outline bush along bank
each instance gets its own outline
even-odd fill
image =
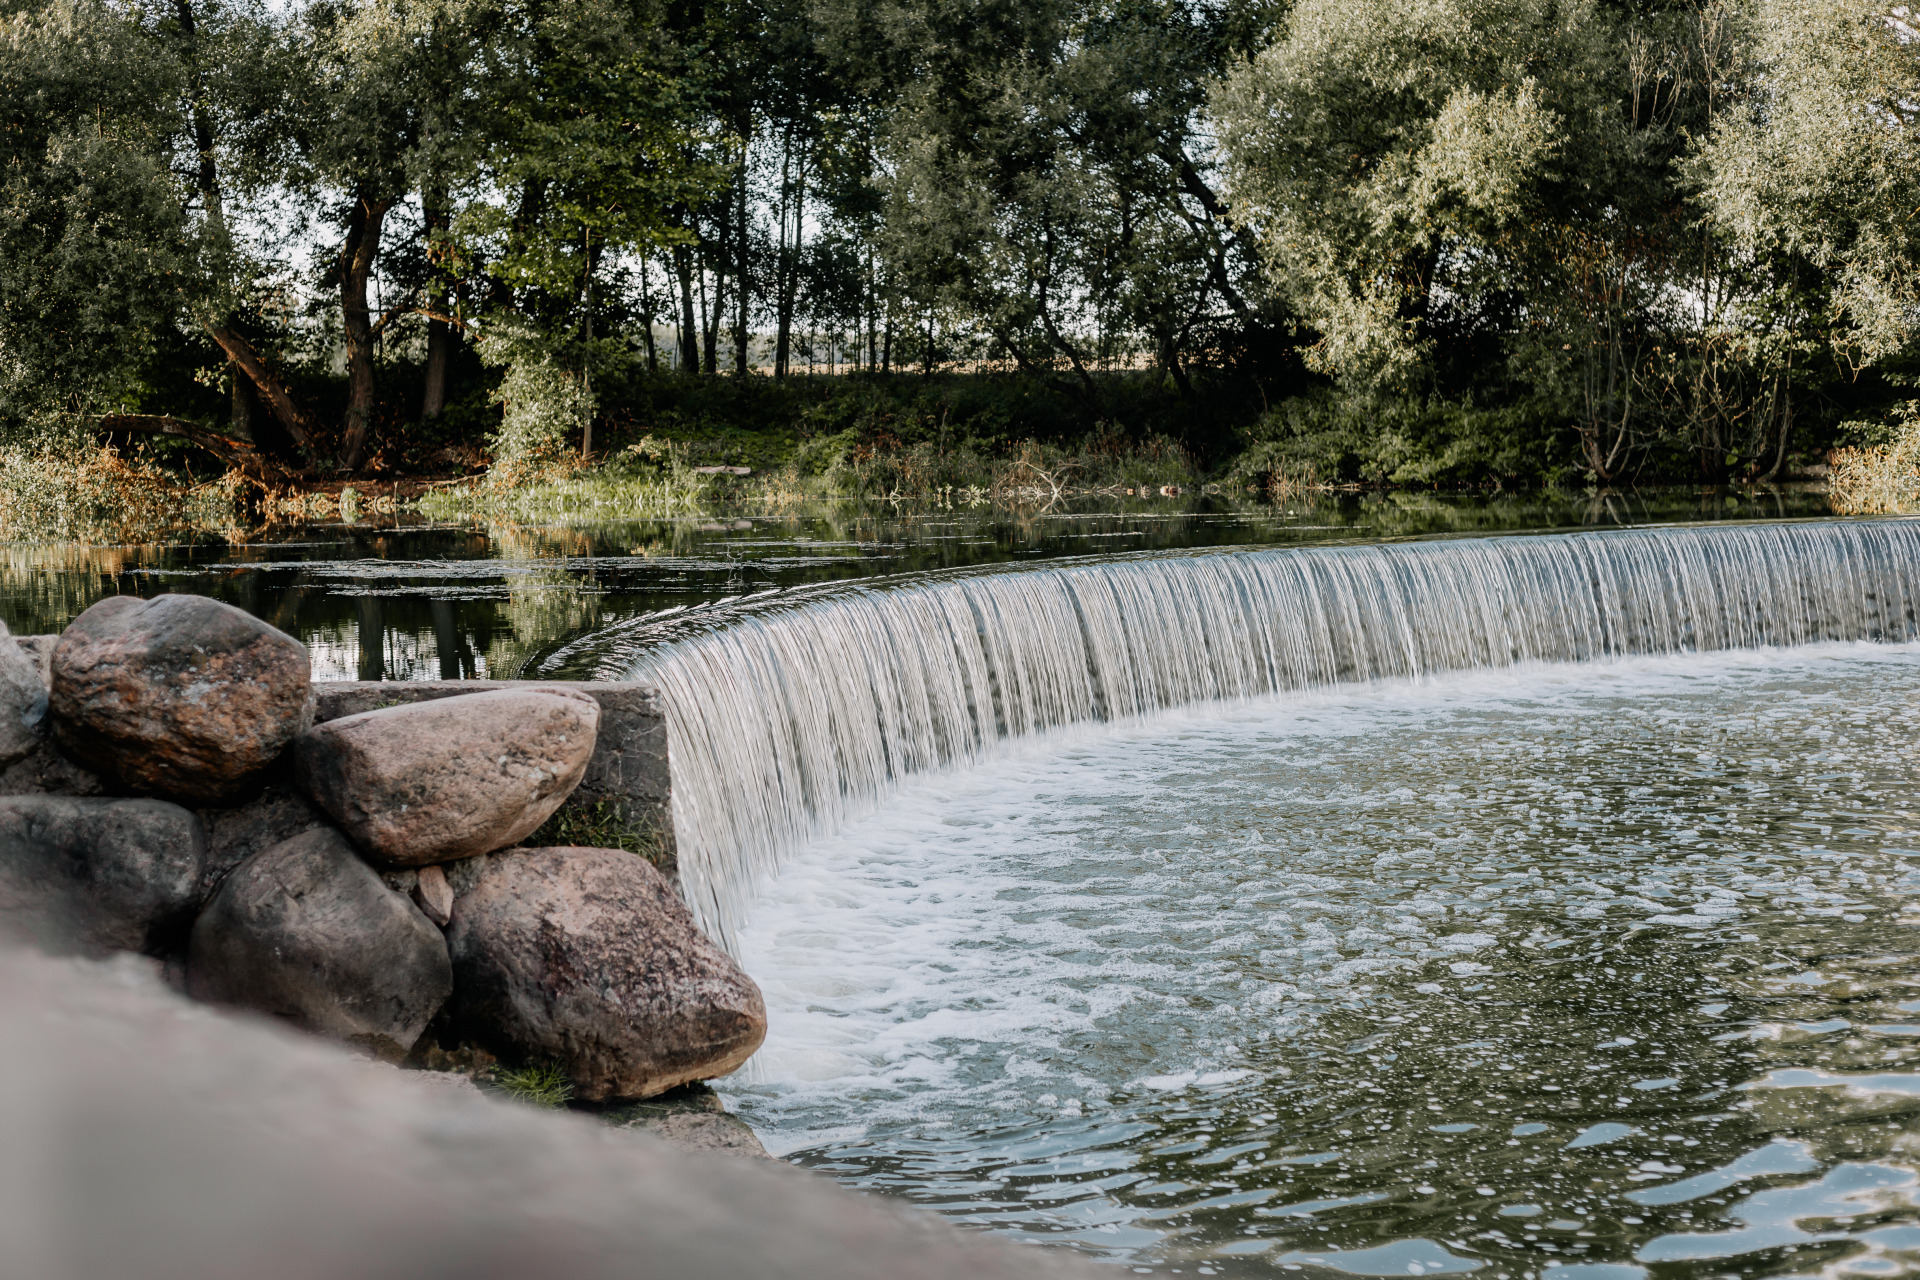
[[[149,601],[113,596],[86,611],[59,637],[0,638],[0,922],[58,953],[140,952],[163,960],[170,978],[196,998],[274,1016],[389,1060],[421,1064],[499,1059],[555,1076],[572,1097],[591,1104],[642,1099],[738,1068],[765,1038],[760,990],[697,926],[664,871],[632,849],[525,845],[568,807],[602,815],[665,776],[653,691],[638,685],[313,686],[305,646],[244,612],[204,597],[168,595]]]

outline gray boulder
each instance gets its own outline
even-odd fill
[[[103,953],[115,950],[156,951],[178,940],[189,923],[208,848],[199,819],[183,808],[156,800],[18,796],[0,798],[0,915],[51,950]]]
[[[233,869],[261,852],[304,832],[329,825],[326,817],[290,786],[272,782],[253,798],[236,808],[199,810],[199,814],[208,834],[208,858],[203,876],[201,898],[204,902]]]
[[[38,659],[24,650],[0,623],[0,771],[40,750],[44,734],[47,709],[47,690],[41,678]]]
[[[39,635],[14,635],[15,641],[38,666],[43,685],[50,686],[51,680],[51,657],[59,637],[55,635],[37,634]]]
[[[55,736],[67,756],[135,791],[162,794],[204,804],[222,803],[238,794],[311,720],[309,655],[301,643],[237,608],[200,596],[166,595],[147,601],[125,596],[108,597],[87,610],[65,630],[53,655],[50,705]]]
[[[682,1155],[643,1134],[610,1131],[592,1117],[504,1103],[427,1073],[381,1068],[316,1039],[189,1005],[131,957],[98,964],[0,950],[0,1238],[0,1275],[12,1280],[529,1280],[1040,1280],[1044,1277],[1121,1280],[1115,1269],[959,1226],[894,1197],[861,1195],[826,1178],[770,1161]]]
[[[593,753],[600,711],[593,698],[567,689],[543,686],[475,694],[371,711],[330,721],[302,735],[296,746],[296,776],[311,797],[375,860],[394,866],[421,866],[474,856],[514,844],[542,825],[578,784]]]
[[[744,1063],[766,1036],[766,1015],[759,988],[699,927],[656,869],[632,853],[602,849],[550,848],[502,852],[462,868],[447,934],[457,979],[452,1015],[469,1034],[520,1058],[555,1062],[569,1073],[578,1098],[589,1101],[648,1098],[684,1083],[726,1075]]]
[[[394,1059],[405,1055],[446,1000],[453,984],[448,952],[440,931],[405,897],[390,890],[337,830],[321,828],[294,837],[257,854],[229,874],[192,928],[187,971],[188,992],[201,999],[259,1010]]]
[[[47,739],[31,754],[0,771],[0,796],[33,795],[98,796],[105,794],[106,789],[100,777],[70,761]]]

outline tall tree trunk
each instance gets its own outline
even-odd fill
[[[793,185],[792,181],[793,143],[793,130],[790,123],[783,136],[781,191],[778,209],[779,221],[775,267],[775,316],[774,375],[776,379],[784,379],[788,371],[791,331],[791,315],[787,301],[789,294],[787,286],[790,270],[789,234],[792,221]]]
[[[439,263],[450,221],[445,190],[437,189],[422,194],[428,244],[427,251],[431,274],[428,294],[430,309],[440,315],[449,314],[450,287],[447,274]],[[453,337],[452,326],[436,316],[430,316],[427,337],[427,354],[421,412],[423,420],[432,421],[443,412],[446,400],[446,381]]]
[[[643,330],[644,346],[649,373],[658,373],[658,356],[653,329],[655,321],[655,313],[651,291],[649,265],[651,253],[643,253],[640,260],[642,289]]]
[[[704,312],[703,341],[704,346],[703,371],[708,374],[717,373],[717,339],[725,304],[725,274],[717,261],[712,271],[713,281],[713,293],[710,301],[707,296],[705,287],[706,273],[702,274],[702,305]]]
[[[340,263],[341,300],[349,380],[349,395],[338,465],[350,473],[362,464],[370,431],[375,395],[374,366],[374,341],[368,296],[370,276],[379,251],[382,226],[391,201],[363,193],[356,197],[349,215]]]
[[[236,365],[232,371],[230,407],[229,433],[234,439],[250,443],[254,442],[253,425],[255,398],[250,381]]]
[[[867,259],[865,308],[867,325],[866,370],[871,375],[877,367],[878,341],[877,332],[879,293],[878,282],[875,274],[872,242],[869,238]]]
[[[592,346],[594,337],[592,280],[596,257],[589,230],[583,228],[583,263],[581,297],[585,346],[582,359],[581,375],[583,391],[581,461],[586,462],[592,454],[592,430],[593,408],[590,375],[593,357]]]
[[[679,328],[679,364],[682,372],[697,372],[699,363],[698,334],[693,294],[691,254],[687,245],[677,244],[672,248],[680,293],[681,322]]]
[[[736,310],[733,337],[735,374],[743,376],[749,372],[749,310],[751,287],[750,258],[750,217],[748,183],[749,150],[746,139],[750,137],[751,120],[741,132],[742,142],[737,187],[735,242]]]

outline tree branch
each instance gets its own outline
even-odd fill
[[[236,367],[247,375],[271,410],[299,447],[313,454],[315,447],[315,431],[312,423],[295,403],[283,385],[268,370],[258,354],[244,336],[229,327],[207,323],[203,326]]]
[[[390,323],[410,315],[422,315],[431,320],[436,320],[458,329],[465,330],[467,326],[466,322],[450,315],[426,306],[402,305],[389,308],[371,328],[371,336],[379,336]]]
[[[286,487],[294,478],[293,474],[257,450],[252,444],[225,436],[191,422],[165,415],[131,414],[107,414],[94,420],[95,425],[102,431],[165,435],[179,437],[212,454],[226,464],[269,488]]]

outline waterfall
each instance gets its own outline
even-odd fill
[[[1115,720],[1178,706],[1379,678],[1416,678],[1461,669],[1842,640],[1904,641],[1913,637],[1920,594],[1920,523],[1881,521],[1619,531],[1356,546],[1168,554],[922,578],[901,586],[869,585],[754,613],[644,653],[632,675],[661,685],[668,714],[673,810],[684,893],[701,923],[730,948],[757,881],[773,872],[785,851],[871,808],[896,778],[978,760],[1005,739],[1085,722]]]

